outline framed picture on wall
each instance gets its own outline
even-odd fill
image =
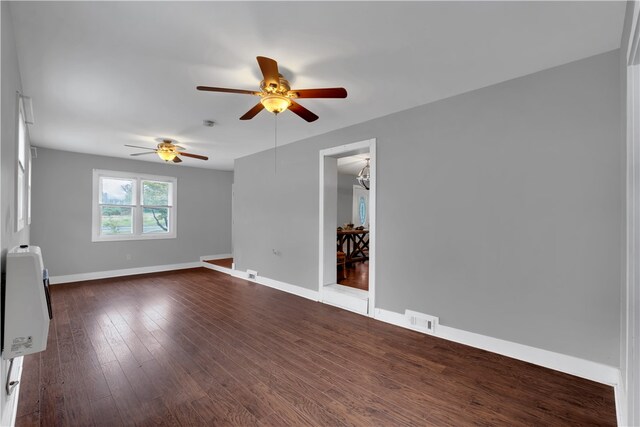
[[[362,226],[368,229],[369,227],[369,191],[358,185],[353,185],[352,222],[356,226]]]

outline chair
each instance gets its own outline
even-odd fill
[[[341,276],[337,276],[344,280],[347,276],[346,271],[346,255],[343,251],[338,251],[337,254],[337,268],[340,273],[341,271]]]

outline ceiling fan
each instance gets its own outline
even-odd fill
[[[125,144],[126,147],[139,148],[141,149],[152,150],[144,152],[131,154],[131,156],[138,156],[156,153],[163,160],[167,162],[171,161],[175,163],[179,163],[182,162],[180,156],[189,157],[202,160],[208,160],[208,156],[206,156],[184,152],[185,148],[177,145],[177,141],[165,138],[163,139],[158,139],[159,142],[156,148],[144,147]]]
[[[239,120],[247,120],[251,119],[264,109],[277,115],[287,109],[288,109],[308,122],[312,122],[318,119],[318,116],[296,102],[295,98],[347,98],[347,91],[343,88],[325,88],[292,90],[288,81],[279,73],[276,61],[266,57],[258,56],[257,60],[264,78],[260,83],[260,91],[255,91],[204,86],[197,86],[197,90],[206,91],[244,94],[262,97],[260,102],[242,116]]]

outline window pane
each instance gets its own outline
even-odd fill
[[[100,231],[101,235],[123,235],[132,234],[133,231],[132,226],[133,223],[132,208],[128,207],[112,206],[101,206],[101,216]]]
[[[143,208],[143,234],[156,233],[169,233],[169,226],[170,216],[169,208]]]
[[[171,184],[166,182],[148,181],[143,181],[142,185],[143,191],[143,195],[142,204],[148,206],[167,206],[171,205],[169,198],[170,189]]]
[[[32,182],[32,172],[33,160],[31,154],[29,154],[29,163],[27,183],[27,214],[28,224],[31,224],[31,204]]]
[[[122,205],[133,205],[133,199],[132,194],[134,186],[134,181],[127,179],[109,178],[103,177],[101,180],[101,187],[100,202],[101,204]]]
[[[20,164],[24,169],[25,161],[25,146],[26,132],[23,113],[22,112],[22,108],[19,108],[18,136],[18,159]]]
[[[19,168],[18,170],[17,193],[17,212],[18,228],[21,229],[23,224],[24,218],[24,173],[23,169]]]

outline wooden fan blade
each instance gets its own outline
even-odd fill
[[[347,93],[346,89],[342,88],[318,88],[316,89],[298,89],[289,91],[289,95],[290,94],[298,98],[347,98]]]
[[[183,161],[177,156],[173,158],[172,162],[177,163],[179,163]]]
[[[292,100],[291,99],[291,104],[288,109],[302,118],[308,122],[312,122],[318,119],[319,117],[304,107]]]
[[[233,89],[216,87],[202,86],[197,86],[197,90],[204,91],[218,92],[231,93],[242,94],[255,95],[259,95],[260,93],[261,92],[249,91],[250,90]]]
[[[146,147],[131,145],[126,144],[123,146],[134,148],[136,148],[148,150],[155,150],[155,147]]]
[[[260,102],[257,104],[240,118],[240,120],[249,120],[256,116],[258,113],[264,109],[264,106]]]
[[[154,154],[157,152],[155,151],[148,151],[150,152],[134,153],[129,155],[132,156],[138,156],[150,154]]]
[[[280,83],[279,76],[278,66],[276,61],[270,58],[259,56],[258,55],[257,60],[264,78],[265,85],[270,86],[274,88],[278,88]]]
[[[194,154],[184,152],[180,152],[179,156],[184,156],[198,159],[203,160],[208,160],[208,157],[206,156]]]

